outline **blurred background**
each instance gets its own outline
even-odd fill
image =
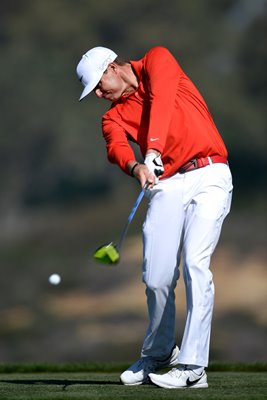
[[[140,232],[146,206],[143,202],[132,224],[122,252],[122,262],[114,268],[94,264],[91,255],[96,248],[106,242],[117,240],[140,189],[137,183],[107,162],[100,121],[109,104],[90,96],[82,103],[77,102],[82,89],[74,70],[82,54],[92,47],[99,45],[110,47],[124,59],[140,59],[153,45],[167,46],[203,94],[228,148],[235,188],[231,215],[226,220],[220,242],[212,260],[212,266],[216,287],[216,299],[211,344],[211,361],[267,361],[267,296],[266,161],[267,35],[267,0],[170,0],[166,2],[158,0],[127,1],[123,0],[22,0],[0,0],[0,44],[1,48],[0,81],[0,172],[1,180],[0,213],[0,362],[45,361],[132,361],[138,357],[147,322],[144,288],[141,282],[141,266],[142,252]],[[181,339],[185,315],[184,287],[181,279],[177,288],[177,344]],[[48,276],[55,272],[63,276],[60,286],[49,285]]]

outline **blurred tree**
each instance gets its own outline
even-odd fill
[[[239,64],[239,68],[241,73],[242,85],[244,89],[244,92],[248,94],[250,98],[257,102],[264,112],[266,117],[267,82],[267,76],[266,72],[267,68],[267,48],[266,44],[267,32],[267,7],[265,12],[260,15],[251,25],[244,34],[240,47]]]

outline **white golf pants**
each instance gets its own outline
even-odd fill
[[[214,164],[182,174],[178,173],[170,178],[161,181],[151,190],[146,193],[149,201],[146,219],[143,225],[143,280],[146,286],[146,290],[149,320],[149,324],[142,348],[142,356],[167,357],[175,343],[175,289],[179,274],[179,264],[181,258],[183,265],[183,274],[186,291],[187,317],[180,350],[179,360],[180,364],[193,364],[206,367],[208,363],[211,326],[214,298],[214,287],[210,264],[211,257],[219,238],[223,221],[230,209],[232,193],[232,179],[229,167],[224,164]]]

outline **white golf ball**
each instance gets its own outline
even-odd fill
[[[59,274],[53,273],[55,274],[50,275],[49,279],[48,279],[50,283],[50,284],[54,285],[58,285],[61,281],[61,276]]]

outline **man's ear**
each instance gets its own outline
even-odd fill
[[[112,63],[109,64],[108,68],[110,68],[113,72],[117,73],[118,69],[118,68],[117,64],[112,62]]]

